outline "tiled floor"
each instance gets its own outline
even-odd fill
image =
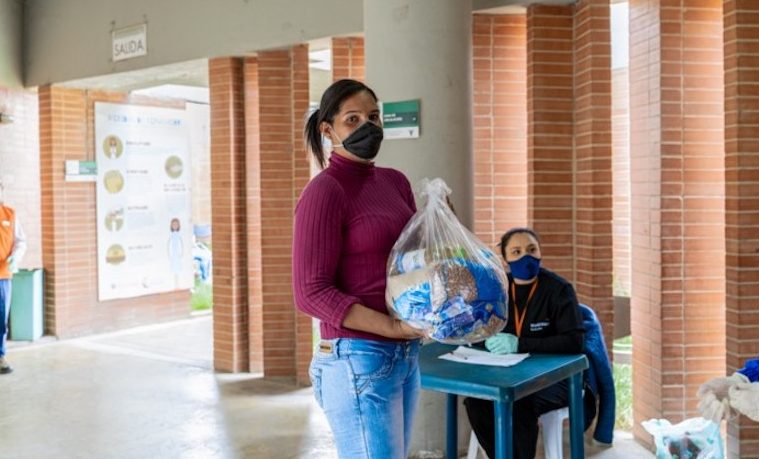
[[[215,374],[211,371],[211,322],[208,316],[95,337],[23,346],[12,344],[8,356],[15,369],[14,373],[0,377],[0,459],[78,458],[117,459],[140,458],[257,458],[276,459],[299,458],[336,459],[336,455],[327,424],[308,388],[297,388],[285,383],[265,380],[250,374],[237,375]],[[587,447],[588,457],[608,459],[653,457],[650,453],[620,432],[614,448],[599,450]]]

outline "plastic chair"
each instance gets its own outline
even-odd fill
[[[558,409],[548,412],[540,416],[539,423],[540,421],[543,440],[543,446],[545,454],[545,459],[563,459],[563,421],[568,418],[568,407]],[[478,442],[475,432],[471,431],[467,459],[476,459],[481,448]]]

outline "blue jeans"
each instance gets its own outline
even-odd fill
[[[387,342],[359,339],[345,339],[321,340],[313,358],[309,372],[316,400],[325,412],[335,438],[339,457],[343,459],[406,459],[410,447],[411,431],[420,388],[420,376],[418,364],[419,341]]]
[[[11,295],[11,279],[0,279],[0,357],[5,356],[5,346],[7,334]]]

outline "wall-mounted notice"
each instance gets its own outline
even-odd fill
[[[141,56],[147,55],[147,24],[141,24],[123,28],[112,31],[112,60],[115,62]]]
[[[418,138],[420,134],[420,100],[412,100],[396,102],[382,102],[382,113],[384,136],[387,139],[401,139]]]
[[[184,110],[104,103],[95,103],[95,144],[97,165],[98,280],[100,301],[191,288],[193,282],[192,259],[191,184],[191,166],[189,152],[189,136]]]

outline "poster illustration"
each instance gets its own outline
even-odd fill
[[[191,288],[193,283],[192,259],[191,184],[191,170],[189,152],[189,136],[184,110],[108,103],[95,103],[95,139],[97,170],[98,273],[98,296],[101,301]]]

